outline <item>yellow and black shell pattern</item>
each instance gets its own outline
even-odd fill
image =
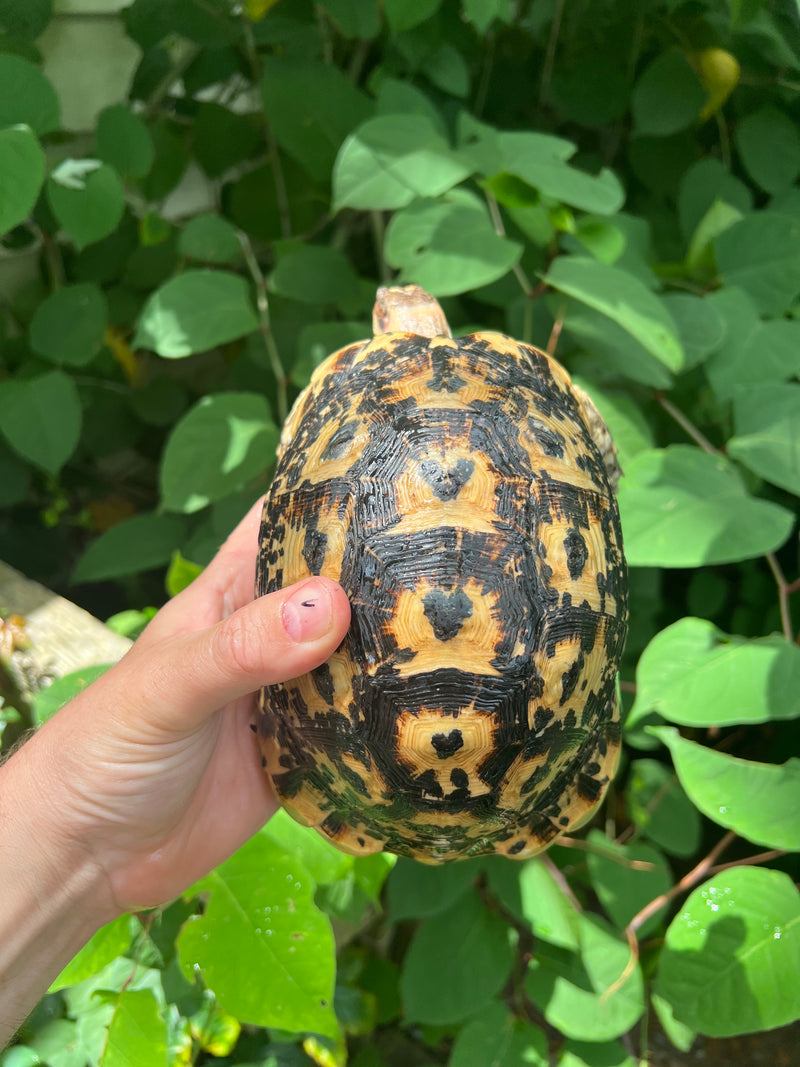
[[[350,854],[385,850],[433,864],[492,852],[525,859],[592,816],[616,768],[620,738],[616,676],[627,627],[627,580],[607,432],[593,406],[560,365],[541,351],[493,331],[452,338],[437,304],[433,320],[391,314],[393,297],[403,306],[416,295],[409,289],[383,290],[376,309],[376,326],[404,324],[332,354],[319,366],[286,421],[273,486],[265,499],[257,571],[257,595],[272,592],[316,573],[340,581],[350,599],[353,621],[346,639],[329,661],[308,675],[262,690],[258,735],[268,773],[286,809]]]

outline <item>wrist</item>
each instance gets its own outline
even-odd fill
[[[59,813],[65,809],[58,776],[50,774],[51,766],[46,746],[37,734],[0,769],[0,1008],[0,1048],[44,993],[60,971],[98,929],[117,915],[103,869],[64,825]]]

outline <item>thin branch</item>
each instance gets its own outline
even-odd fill
[[[387,263],[384,255],[385,239],[385,223],[383,213],[377,210],[370,211],[370,218],[375,249],[375,256],[379,267],[379,271],[382,282],[386,283],[390,281],[392,277],[392,273]]]
[[[271,326],[266,280],[258,262],[249,239],[244,232],[238,230],[238,236],[248,270],[255,286],[257,307],[261,332],[271,367],[276,378],[278,411],[281,424],[285,421],[288,413],[287,375],[281,361]]]
[[[286,238],[291,237],[292,233],[290,206],[288,192],[277,143],[267,116],[263,106],[258,110],[266,140],[269,161],[275,183],[276,194],[282,237]],[[257,88],[261,81],[262,69],[250,21],[243,12],[242,19],[244,44],[254,83]]]
[[[667,892],[658,896],[636,914],[623,931],[630,947],[630,956],[622,973],[603,993],[600,999],[601,1003],[606,1001],[625,984],[635,969],[639,956],[639,945],[636,932],[646,921],[665,907],[674,898],[691,888],[711,873],[716,859],[735,839],[737,835],[733,831],[729,831],[700,862]]]
[[[558,313],[551,330],[546,349],[547,355],[554,359],[555,354],[563,327],[564,319],[568,302],[565,298],[560,305]]]
[[[777,859],[789,854],[786,850],[773,849],[746,858],[715,866],[708,873],[712,875],[735,867],[761,864]]]
[[[577,912],[582,913],[584,909],[569,884],[563,873],[548,855],[544,854],[542,858],[544,864],[547,868],[551,876],[561,890],[563,894]]]
[[[720,453],[683,412],[678,409],[662,392],[657,391],[655,395],[658,403],[673,419],[695,442],[704,451],[709,454],[715,455]]]
[[[554,65],[555,55],[566,0],[556,0],[556,4],[550,31],[540,85],[539,100],[539,105],[542,106],[547,102]]]
[[[737,835],[734,831],[728,831],[705,857],[674,886],[668,891],[653,900],[636,914],[629,923],[627,929],[634,933],[653,915],[657,913],[673,899],[694,886],[709,874],[720,854],[735,840]]]
[[[765,553],[765,558],[775,579],[778,590],[781,621],[783,633],[786,640],[791,643],[794,641],[794,632],[789,603],[789,587],[777,558],[773,552]]]
[[[632,860],[620,854],[614,850],[582,839],[568,836],[560,836],[556,842],[561,846],[571,848],[604,857],[626,868],[644,871],[651,871],[655,869],[655,865],[651,862],[647,861]]]

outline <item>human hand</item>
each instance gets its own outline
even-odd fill
[[[254,506],[204,572],[160,611],[124,658],[50,720],[21,751],[44,783],[54,812],[55,856],[70,848],[87,852],[107,879],[111,914],[160,903],[172,898],[229,855],[272,815],[278,806],[262,768],[255,736],[248,727],[256,719],[255,689],[305,673],[328,658],[344,637],[351,616],[346,595],[331,579],[315,578],[253,602],[254,566],[261,504]]]

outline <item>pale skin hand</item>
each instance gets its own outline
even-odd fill
[[[254,565],[261,505],[255,505],[201,576],[161,610],[123,660],[63,709],[0,769],[0,1022],[0,1048],[58,972],[96,928],[125,911],[169,901],[236,850],[276,811],[277,803],[266,778],[250,724],[256,721],[255,689],[297,676],[324,662],[343,639],[351,618],[347,597],[338,585],[327,579],[314,579],[253,602]]]

